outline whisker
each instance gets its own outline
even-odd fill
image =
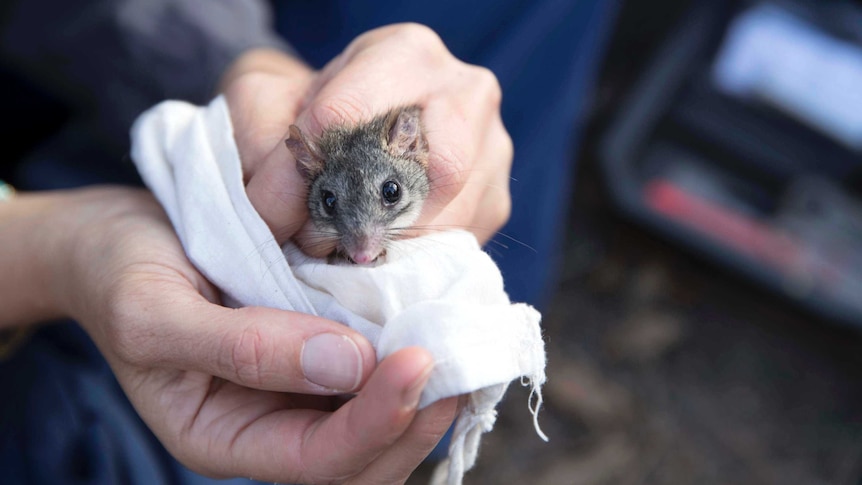
[[[504,187],[496,184],[492,184],[487,182],[482,182],[481,185],[498,190],[508,190],[508,187]],[[453,182],[448,184],[436,185],[431,185],[431,189],[438,189],[453,186],[459,185],[458,183]],[[480,182],[472,181],[469,180],[462,184],[459,184],[463,186],[471,185],[475,185]]]
[[[459,229],[480,230],[485,231],[489,229],[487,227],[468,225],[442,225],[415,225],[405,228],[397,228],[400,230],[436,231],[443,231],[453,229]],[[539,253],[537,250],[528,244],[514,237],[500,231],[494,231],[494,236],[500,236],[529,250],[535,253]],[[508,246],[498,241],[494,241],[493,236],[489,241],[508,249]]]
[[[487,242],[496,244],[504,249],[509,249],[511,248],[507,245],[492,238]]]
[[[452,173],[448,173],[442,174],[432,178],[429,178],[429,183],[433,183],[443,178],[448,178],[455,174],[466,174],[476,172],[488,172],[491,170],[485,169],[478,169],[472,168],[470,169],[462,170]]]
[[[499,231],[494,234],[504,237],[506,239],[534,252],[535,253],[539,253],[536,249],[526,243],[515,238],[509,235]]]

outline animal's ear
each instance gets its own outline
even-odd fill
[[[284,142],[293,155],[296,160],[296,168],[306,181],[312,180],[321,173],[324,167],[324,160],[313,145],[307,139],[302,133],[298,126],[292,124],[289,128],[289,138]]]
[[[387,135],[387,146],[389,151],[393,156],[418,160],[422,165],[427,165],[428,159],[428,145],[422,129],[420,120],[421,110],[418,106],[410,106],[392,111],[386,119]]]

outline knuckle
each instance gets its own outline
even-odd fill
[[[310,107],[309,112],[313,132],[318,133],[322,132],[326,127],[342,125],[356,124],[369,115],[370,109],[366,102],[359,96],[349,91],[343,91],[338,93],[317,101]]]
[[[369,46],[378,41],[378,40],[383,34],[379,28],[366,31],[356,37],[349,43],[341,54],[347,58],[352,58],[356,53],[365,49]]]
[[[383,49],[386,53],[391,55],[393,46],[410,52],[413,58],[420,58],[427,63],[447,58],[449,52],[440,36],[431,28],[423,24],[412,22],[404,22],[390,25],[369,31],[355,38],[345,50],[345,55],[352,58],[367,50]]]
[[[235,95],[248,95],[256,92],[265,81],[268,75],[257,71],[253,71],[243,73],[231,80],[229,84],[226,86],[225,91],[229,98]]]
[[[410,32],[421,30],[423,28],[430,30],[431,29],[421,24],[413,22],[402,22],[388,25],[369,30],[364,32],[353,39],[344,51],[350,56],[382,42],[395,41],[402,40],[411,36]],[[426,34],[416,34],[420,36]]]
[[[431,28],[423,24],[408,22],[409,23],[398,24],[393,31],[393,37],[397,40],[406,42],[415,47],[432,52],[448,52],[441,37]]]
[[[438,147],[435,153],[435,162],[434,169],[436,173],[432,178],[436,181],[435,185],[445,199],[451,199],[460,192],[466,181],[467,168],[468,162],[467,157],[462,148],[452,144],[442,147]]]
[[[502,101],[502,88],[496,75],[489,68],[482,66],[474,66],[475,70],[476,84],[484,93],[488,100],[495,106],[499,106]]]
[[[499,230],[510,218],[513,204],[510,189],[509,190],[510,170],[513,159],[513,145],[510,137],[507,135],[503,137],[505,143],[505,169],[500,170],[505,173],[505,177],[501,177],[498,193],[493,220]]]
[[[504,162],[507,173],[509,172],[513,162],[514,154],[514,142],[510,134],[503,127],[501,130],[501,139],[498,146],[501,153],[501,158]]]
[[[263,380],[263,370],[270,356],[266,340],[257,327],[248,325],[230,345],[230,367],[238,382],[254,387],[260,387]]]
[[[432,29],[424,25],[416,23],[399,24],[390,39],[390,43],[404,55],[404,62],[417,63],[438,70],[451,68],[450,62],[454,60],[441,37]]]
[[[503,227],[510,218],[512,209],[512,198],[507,190],[498,200],[495,206],[495,210],[492,216],[492,224],[496,225],[495,231]]]

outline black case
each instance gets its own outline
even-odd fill
[[[713,87],[710,72],[731,20],[757,2],[727,2],[705,1],[696,3],[665,42],[634,87],[604,135],[599,159],[614,202],[629,216],[660,233],[832,319],[862,327],[862,210],[851,186],[860,171],[860,154],[770,106],[725,95]],[[830,35],[862,44],[862,15],[856,3],[816,1],[777,3]]]

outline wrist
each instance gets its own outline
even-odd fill
[[[93,310],[87,306],[94,297],[110,288],[97,286],[111,284],[98,277],[99,267],[119,249],[124,220],[128,214],[148,209],[159,210],[157,205],[144,191],[124,188],[87,188],[64,191],[53,191],[22,193],[0,205],[0,281],[0,301],[5,309],[0,314],[0,328],[32,324],[69,317],[82,321]]]
[[[0,205],[0,245],[3,249],[0,253],[0,299],[5,307],[0,317],[0,328],[41,322],[64,316],[58,304],[51,279],[51,261],[57,257],[52,252],[55,245],[52,240],[61,236],[50,227],[53,214],[63,206],[61,193],[22,193]]]

